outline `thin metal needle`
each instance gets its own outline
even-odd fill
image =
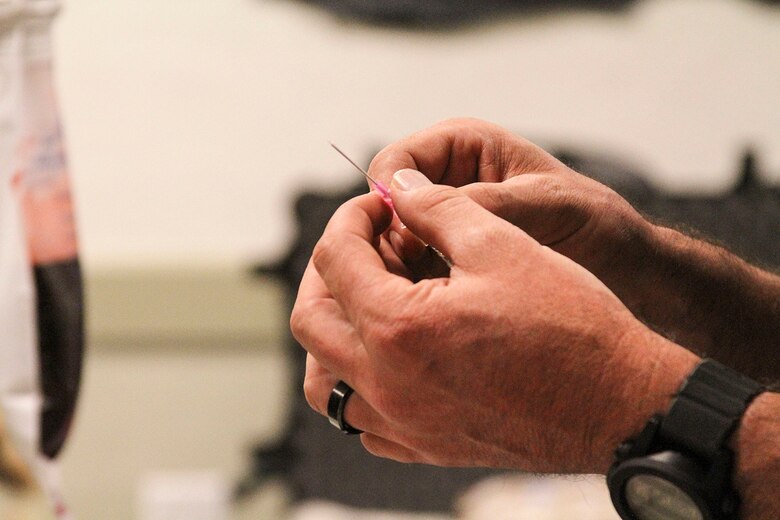
[[[395,213],[394,205],[388,189],[383,183],[376,181],[362,168],[333,143],[329,142],[330,146],[334,149],[341,155],[368,179],[376,188],[381,195],[385,202],[393,211]],[[436,255],[440,257],[451,270],[454,264],[440,251],[434,247],[423,242],[427,248],[430,248]]]
[[[333,148],[349,162],[357,169],[372,183],[376,186],[380,184],[372,178],[366,171],[357,164],[348,156],[332,142],[329,142],[330,146]]]

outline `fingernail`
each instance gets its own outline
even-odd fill
[[[410,169],[404,169],[396,172],[393,177],[391,185],[401,191],[410,191],[414,189],[432,184],[430,180],[424,175],[418,171]]]

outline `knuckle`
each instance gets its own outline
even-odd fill
[[[458,198],[452,199],[456,189],[446,186],[435,186],[428,189],[422,190],[420,195],[416,202],[419,209],[425,212],[440,208],[446,205],[458,202]]]
[[[377,436],[367,434],[361,436],[361,441],[365,449],[374,456],[397,461],[403,463],[424,462],[424,459],[403,444],[396,444],[392,441],[388,441]]]
[[[326,268],[332,256],[333,252],[338,250],[338,245],[336,240],[326,233],[320,239],[315,246],[312,253],[312,261],[315,268],[319,272]]]
[[[307,403],[311,408],[320,413],[323,413],[324,409],[323,404],[319,402],[318,387],[313,379],[307,377],[304,379],[303,388],[304,395]]]
[[[385,181],[389,181],[393,174],[397,171],[403,168],[416,168],[417,164],[413,153],[414,145],[407,139],[391,144],[390,144],[377,153],[370,162],[369,169],[370,174],[379,180]]]
[[[294,306],[290,316],[290,329],[295,339],[303,345],[307,345],[311,340],[312,322],[312,318],[319,303],[309,301],[303,302],[298,301]]]
[[[371,435],[361,435],[361,442],[364,448],[371,454],[377,457],[385,458],[385,454],[382,448],[382,443],[378,442],[377,438]]]
[[[433,128],[452,128],[457,131],[461,131],[470,129],[489,126],[489,124],[482,120],[472,117],[454,117],[445,119],[437,123]]]
[[[475,227],[471,227],[463,230],[462,237],[463,242],[468,244],[476,250],[489,250],[496,251],[513,246],[518,240],[522,234],[520,230],[510,225],[495,225],[497,226]]]
[[[294,338],[300,342],[302,338],[306,325],[307,320],[306,319],[307,313],[304,313],[301,309],[301,305],[296,303],[291,313],[289,325]]]
[[[513,206],[514,200],[512,192],[490,183],[483,184],[477,183],[462,186],[458,189],[472,200],[485,209],[498,216],[504,218],[508,217]]]
[[[361,441],[365,449],[371,454],[377,457],[393,460],[400,462],[412,462],[412,459],[403,447],[396,445],[392,442],[378,436],[368,434],[366,435],[361,435]]]
[[[463,215],[473,211],[474,202],[468,197],[464,196],[453,187],[442,185],[435,185],[429,188],[417,190],[413,191],[415,211],[427,216],[427,218],[436,221],[455,222],[462,218]]]
[[[377,153],[372,159],[369,165],[369,170],[374,171],[382,165],[388,162],[393,158],[395,151],[395,145],[388,145]]]
[[[555,194],[559,193],[564,190],[563,181],[556,175],[528,175],[526,178],[530,188],[534,191],[544,195]]]

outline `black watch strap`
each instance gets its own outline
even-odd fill
[[[762,385],[715,361],[706,359],[697,366],[681,387],[667,414],[661,421],[658,434],[663,443],[688,451],[706,460],[712,460],[721,449],[725,447],[730,436],[736,428],[742,416],[753,399],[765,389]]]

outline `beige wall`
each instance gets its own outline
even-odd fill
[[[79,519],[143,520],[139,513],[143,486],[155,472],[208,472],[229,488],[250,471],[250,449],[255,443],[274,441],[284,429],[289,409],[287,400],[292,391],[290,369],[280,348],[286,319],[282,313],[281,290],[277,285],[252,279],[245,273],[228,269],[147,270],[90,272],[87,286],[89,345],[75,426],[62,458],[65,499]],[[246,518],[279,518],[268,512],[273,503],[265,503],[263,515]],[[237,509],[231,519],[240,520],[250,501]],[[260,494],[255,499],[268,501]],[[276,499],[283,498],[277,490]]]
[[[636,162],[657,173],[656,183],[674,190],[718,190],[731,184],[738,152],[745,143],[755,143],[780,183],[780,13],[753,2],[733,0],[646,0],[624,16],[577,15],[519,18],[474,30],[431,34],[375,29],[341,23],[312,8],[287,0],[69,0],[56,28],[57,75],[78,205],[83,254],[89,281],[92,337],[78,419],[64,458],[66,492],[81,518],[131,519],[138,483],[153,469],[212,469],[232,478],[242,471],[244,447],[253,439],[268,439],[278,432],[284,413],[284,394],[263,393],[287,377],[276,341],[249,341],[225,350],[219,335],[189,351],[187,333],[222,324],[228,339],[258,325],[242,303],[189,292],[232,287],[249,299],[257,288],[244,287],[237,270],[211,279],[207,268],[176,289],[160,286],[171,274],[154,268],[171,264],[235,265],[257,257],[274,257],[286,247],[292,227],[288,205],[295,188],[353,183],[357,178],[326,143],[331,139],[357,157],[376,146],[447,117],[465,115],[490,119],[538,139],[567,140],[627,154]],[[137,339],[111,341],[112,331],[137,332]],[[107,277],[130,286],[101,293]],[[164,299],[166,294],[180,295],[182,309]],[[265,330],[284,328],[283,316]],[[138,324],[126,327],[126,316],[138,316]]]
[[[304,186],[329,186],[356,180],[353,174],[326,144],[331,139],[359,157],[369,149],[450,116],[467,115],[489,119],[542,139],[565,139],[629,154],[636,162],[657,173],[657,183],[672,189],[721,189],[731,183],[738,152],[745,143],[755,143],[780,182],[780,11],[746,0],[646,0],[622,17],[587,14],[522,18],[451,34],[379,30],[342,23],[298,2],[282,0],[69,0],[57,28],[58,77],[77,192],[84,254],[89,265],[162,263],[183,260],[211,263],[274,255],[285,247],[291,228],[288,206],[292,190]]]

